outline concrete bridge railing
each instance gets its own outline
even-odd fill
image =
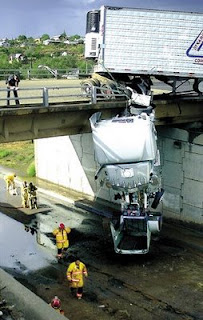
[[[109,100],[115,99],[117,98],[127,100],[126,94],[119,89],[106,89],[99,87],[92,86],[85,89],[80,86],[61,86],[39,87],[35,87],[17,88],[18,95],[18,99],[14,97],[13,92],[15,89],[0,89],[0,107],[8,106],[7,105],[8,100],[11,106],[15,106],[15,100],[20,100],[20,105],[24,105],[26,106],[35,103],[45,107],[49,107],[50,103],[76,102],[79,102],[84,100],[95,104],[99,101],[104,99]],[[10,98],[7,98],[7,94],[8,90],[10,91]]]
[[[115,90],[107,85],[102,87],[87,86],[82,88],[80,85],[70,86],[35,87],[19,88],[19,95],[20,105],[16,105],[13,96],[13,92],[11,92],[10,102],[10,106],[7,106],[7,89],[0,89],[0,143],[44,138],[68,135],[73,135],[91,132],[89,119],[93,113],[100,111],[104,119],[106,119],[114,117],[128,106],[128,100],[125,92],[118,88]],[[172,125],[182,123],[199,122],[203,120],[203,112],[202,105],[203,97],[184,97],[181,99],[178,97],[171,97],[163,94],[159,96],[154,95],[155,115],[155,126]]]

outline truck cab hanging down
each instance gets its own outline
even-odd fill
[[[96,158],[101,167],[95,175],[95,179],[100,179],[105,183],[108,188],[112,188],[114,195],[114,200],[119,201],[120,209],[111,219],[110,226],[113,239],[115,252],[122,254],[144,254],[148,252],[150,247],[151,233],[161,231],[162,214],[156,211],[159,201],[163,193],[161,186],[161,178],[159,170],[159,153],[156,143],[156,131],[153,122],[154,116],[153,111],[147,114],[144,110],[138,111],[136,115],[125,114],[106,120],[102,120],[100,112],[93,114],[90,119]]]

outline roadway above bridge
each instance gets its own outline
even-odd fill
[[[127,100],[115,99],[107,101],[105,100],[92,103],[88,100],[62,103],[52,103],[46,107],[42,104],[29,104],[24,105],[0,108],[0,143],[28,140],[51,137],[69,135],[73,135],[91,132],[89,120],[90,116],[95,112],[100,111],[103,119],[108,119],[120,113],[127,105]],[[195,97],[188,97],[168,96],[162,95],[158,96],[154,96],[155,112],[155,126],[168,125],[178,125],[186,123],[199,122],[203,120],[203,96]]]

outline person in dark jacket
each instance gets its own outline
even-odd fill
[[[17,91],[18,89],[18,85],[20,81],[20,79],[18,75],[14,74],[13,75],[9,75],[9,76],[6,81],[7,87],[7,106],[11,105],[10,104],[10,93],[12,89],[15,99],[16,106],[17,105],[19,105],[18,95]]]

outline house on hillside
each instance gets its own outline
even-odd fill
[[[54,44],[58,44],[63,43],[59,40],[47,39],[48,40],[44,40],[43,43],[45,45]]]
[[[54,35],[56,36],[52,36],[51,39],[53,41],[57,41],[55,42],[61,41],[61,35]]]
[[[47,39],[43,41],[44,46],[45,45],[54,44],[65,43],[66,40],[68,44],[69,43],[68,38],[66,35],[62,34],[60,35],[56,35],[49,38],[51,39]]]
[[[40,44],[41,43],[41,39],[39,38],[35,38],[34,41],[36,44]]]
[[[62,42],[65,44],[72,45],[83,44],[84,42],[84,38],[78,38],[80,39],[68,40],[68,39]]]
[[[69,53],[65,51],[61,53],[61,56],[67,56],[68,54]]]
[[[77,44],[84,44],[84,39],[85,41],[84,37],[81,37],[75,41],[77,41]]]
[[[15,53],[17,54],[11,54],[9,57],[9,63],[11,64],[14,62],[12,61],[22,62],[26,63],[27,61],[27,57],[20,53]]]
[[[64,44],[70,44],[70,42],[67,38],[67,40],[63,41]]]
[[[6,47],[4,48],[10,47],[10,45],[8,41],[8,39],[0,39],[0,47]]]
[[[44,46],[45,45],[49,45],[52,41],[49,39],[47,39],[43,41]]]

